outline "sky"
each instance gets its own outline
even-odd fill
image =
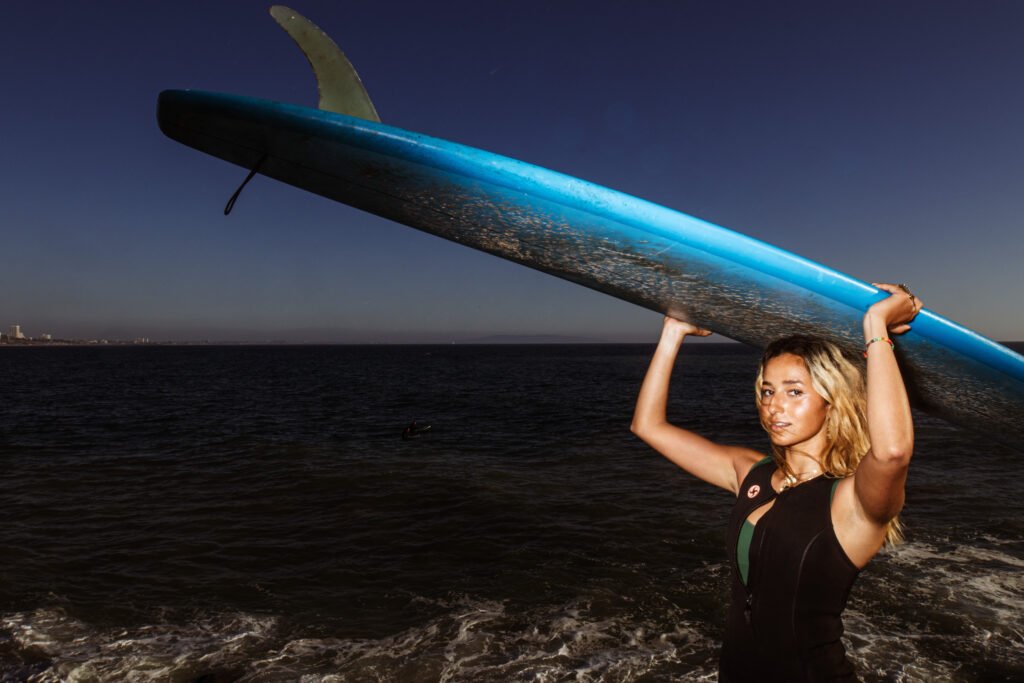
[[[932,310],[996,340],[1024,340],[1024,2],[924,2],[538,1],[339,2],[292,0],[291,6],[329,33],[353,62],[385,123],[497,152],[642,197],[763,240],[866,281],[907,282]],[[39,2],[6,5],[0,36],[4,105],[0,117],[0,330],[17,323],[31,336],[172,340],[327,342],[463,342],[492,338],[656,342],[661,316],[653,312],[258,176],[249,184],[229,218],[221,210],[247,171],[166,139],[155,124],[156,97],[163,89],[196,88],[316,106],[316,83],[302,53],[269,16],[267,2]]]

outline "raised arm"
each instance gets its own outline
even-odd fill
[[[762,455],[749,449],[719,445],[694,433],[670,424],[665,417],[669,383],[675,361],[683,341],[687,335],[708,336],[712,332],[666,316],[660,340],[640,390],[631,427],[632,432],[675,464],[702,480],[735,493],[738,489],[741,478]]]
[[[912,416],[905,386],[893,352],[893,344],[887,341],[890,335],[902,334],[911,328],[908,324],[921,308],[921,302],[897,286],[886,284],[875,284],[881,289],[890,293],[889,297],[874,304],[864,316],[863,327],[867,357],[867,416],[871,449],[861,462],[854,476],[854,492],[861,509],[869,521],[883,526],[899,513],[904,501],[904,487],[914,444]]]

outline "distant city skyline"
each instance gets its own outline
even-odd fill
[[[20,325],[10,325],[5,333],[0,334],[4,339],[48,341],[111,341],[138,343],[231,343],[360,344],[415,343],[440,344],[456,343],[471,344],[543,343],[617,343],[606,339],[592,337],[565,335],[512,335],[458,336],[438,335],[432,338],[425,338],[420,335],[404,338],[400,335],[390,335],[386,338],[368,333],[361,335],[346,334],[330,330],[313,330],[285,331],[279,335],[261,336],[259,332],[233,336],[228,331],[217,335],[188,335],[179,330],[159,337],[143,337],[125,332],[97,336],[25,331]],[[642,338],[640,343],[651,341]],[[730,340],[717,339],[722,342]]]
[[[930,309],[998,341],[1024,340],[1023,232],[1024,121],[1024,4],[1012,2],[717,2],[405,3],[391,0],[357,5],[311,0],[294,5],[335,39],[357,67],[385,123],[494,151],[630,193],[763,240],[866,281],[907,281]],[[256,0],[228,3],[44,2],[11,4],[0,30],[7,70],[5,181],[0,184],[0,318],[56,337],[306,341],[326,343],[446,342],[495,337],[553,337],[615,342],[655,341],[661,315],[262,178],[254,178],[227,219],[221,209],[246,172],[166,139],[155,125],[156,96],[165,88],[199,88],[315,106],[316,84],[301,53]]]
[[[0,341],[5,343],[18,342],[100,342],[115,341],[119,343],[150,343],[150,339],[146,337],[131,337],[126,339],[112,338],[99,338],[55,335],[50,332],[35,332],[22,330],[21,325],[15,324],[9,326],[6,332],[0,332]]]

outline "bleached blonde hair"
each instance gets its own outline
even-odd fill
[[[826,447],[820,458],[822,472],[829,478],[844,478],[853,474],[871,446],[866,417],[866,383],[861,368],[844,355],[838,346],[824,339],[797,335],[776,340],[767,346],[762,356],[755,385],[755,394],[759,407],[761,402],[761,388],[764,370],[770,360],[784,354],[792,354],[802,359],[810,374],[812,387],[829,405],[826,421]],[[885,543],[890,547],[903,541],[902,528],[897,515],[887,525]],[[784,448],[771,444],[773,461],[786,475],[795,475],[786,461]]]

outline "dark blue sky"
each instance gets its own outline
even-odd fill
[[[508,155],[650,199],[769,242],[866,280],[908,281],[932,309],[996,339],[1024,339],[1024,2],[398,2],[350,3],[295,0],[292,5],[331,35],[356,65],[385,122]],[[17,3],[5,8],[0,37],[3,72],[3,181],[0,185],[0,327],[18,323],[31,335],[319,341],[449,341],[496,335],[554,335],[628,341],[656,339],[659,316],[623,302],[262,178],[252,181],[229,219],[220,211],[246,172],[170,141],[155,126],[155,97],[164,88],[200,88],[316,105],[316,84],[302,54],[268,16],[266,2],[186,2]]]

